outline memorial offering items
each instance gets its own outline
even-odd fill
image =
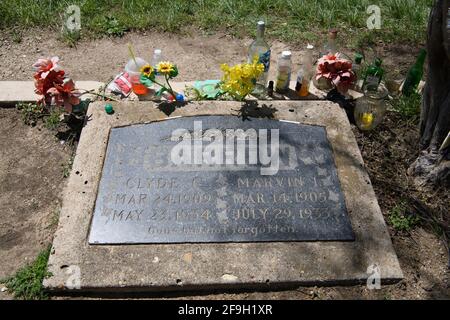
[[[164,61],[162,54],[162,50],[160,49],[155,49],[153,55],[151,62],[151,66],[152,65],[154,69],[160,62]],[[156,81],[160,83],[164,82],[164,76],[159,74],[158,73],[156,69],[155,72],[155,77]],[[160,90],[161,88],[161,87],[155,84],[155,90]]]
[[[176,65],[168,61],[163,61],[161,49],[155,49],[152,58],[152,65],[145,60],[135,55],[132,45],[128,44],[130,59],[125,67],[125,72],[117,76],[113,83],[108,86],[110,91],[121,94],[126,97],[129,93],[130,89],[139,97],[148,97],[154,94],[158,98],[163,96],[170,101],[184,101],[184,96],[174,91],[171,86],[169,80],[178,75],[178,69]]]
[[[285,93],[288,91],[290,82],[292,68],[292,64],[291,57],[292,56],[291,51],[283,51],[278,61],[277,71],[276,86],[276,91],[279,93]]]
[[[214,100],[218,99],[223,92],[220,88],[221,84],[221,80],[206,80],[204,81],[196,81],[193,86],[188,86],[185,91],[187,96],[188,94],[191,98],[195,100]]]
[[[326,55],[318,60],[315,79],[318,85],[318,88],[321,89],[327,86],[330,88],[335,87],[340,93],[345,95],[350,87],[351,88],[356,80],[356,76],[352,69],[352,62],[344,57],[341,53],[335,53],[337,54]]]
[[[128,43],[128,48],[131,60],[130,59],[125,67],[126,74],[128,72],[129,77],[132,87],[134,93],[139,96],[147,96],[150,92],[149,87],[141,83],[140,78],[141,80],[141,71],[140,71],[142,67],[148,64],[148,62],[141,58],[135,56],[135,54],[132,45]]]
[[[358,99],[356,102],[354,113],[355,122],[359,129],[365,131],[373,130],[377,126],[381,123],[387,108],[386,103],[386,99],[388,95],[387,89],[382,85],[376,87],[368,85],[369,86],[364,87],[364,96]]]
[[[406,96],[410,96],[417,88],[423,76],[423,69],[426,56],[426,50],[422,49],[415,63],[409,70],[402,88],[402,94]]]
[[[269,81],[267,93],[269,97],[273,97],[274,86],[274,82],[273,81]]]
[[[111,92],[115,94],[121,95],[123,97],[128,97],[132,90],[132,86],[130,76],[127,72],[122,72],[115,77],[113,81],[108,84],[107,89]]]
[[[63,107],[68,112],[72,112],[73,106],[80,104],[81,100],[80,101],[81,92],[75,88],[74,80],[66,76],[64,70],[58,65],[59,59],[57,56],[52,58],[41,58],[32,66],[36,71],[34,75],[35,92],[38,96],[37,104],[41,106],[54,106]]]
[[[382,80],[384,73],[384,69],[380,66],[382,65],[382,61],[380,58],[376,58],[374,62],[367,68],[364,79],[363,87],[367,86],[371,87],[371,90],[376,90],[377,86],[378,87]]]
[[[257,78],[253,94],[257,95],[263,95],[265,92],[268,78],[268,74],[270,66],[270,58],[271,52],[270,47],[264,38],[265,24],[264,20],[257,23],[257,29],[256,38],[251,44],[249,48],[248,59],[247,61],[249,64],[254,62],[255,57],[257,58],[259,63],[262,63],[264,67],[264,72]]]
[[[184,101],[184,96],[175,92],[171,86],[169,80],[175,78],[178,74],[178,69],[176,65],[169,61],[162,61],[162,56],[160,48],[154,51],[152,62],[157,64],[152,66],[144,60],[136,57],[131,44],[129,44],[128,47],[131,58],[126,67],[127,73],[131,72],[130,76],[132,81],[133,91],[138,95],[144,96],[150,94],[150,89],[155,84],[159,88],[156,92],[156,97],[161,97],[165,92],[170,94],[166,97],[170,101]]]
[[[361,91],[362,89],[363,84],[362,75],[363,70],[362,69],[362,62],[364,58],[364,56],[360,53],[356,53],[354,57],[354,61],[352,65],[352,69],[355,74],[357,79],[354,84],[353,90],[357,91]]]
[[[312,51],[315,47],[309,44],[303,58],[302,64],[298,72],[295,90],[297,94],[301,97],[305,97],[309,95],[309,90],[310,82],[313,76],[314,72],[313,60]]]
[[[107,114],[111,114],[110,115],[114,113],[114,110],[112,104],[106,104],[105,107],[105,111]]]
[[[253,92],[257,80],[263,73],[265,69],[263,64],[259,62],[258,57],[255,57],[251,63],[247,63],[239,64],[230,67],[228,64],[222,64],[221,67],[223,74],[221,86],[221,90],[228,95],[234,99],[239,101],[243,101],[246,97],[248,95]]]
[[[326,55],[334,55],[338,52],[337,45],[336,41],[338,33],[338,30],[334,29],[331,29],[328,34],[328,38],[321,51],[320,54],[319,58],[320,58]]]
[[[147,87],[150,87],[154,84],[158,85],[161,88],[156,92],[156,96],[159,97],[164,93],[167,92],[170,94],[168,98],[169,101],[183,101],[184,97],[173,90],[170,84],[169,80],[175,78],[178,74],[178,69],[176,65],[169,61],[161,61],[154,67],[149,64],[144,65],[140,69],[141,74],[140,78],[140,82]],[[162,76],[165,82],[164,84],[160,82],[156,79],[156,75]]]

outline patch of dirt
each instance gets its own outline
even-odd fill
[[[105,38],[94,40],[82,40],[73,49],[60,41],[54,33],[30,30],[20,43],[15,43],[7,32],[0,36],[0,58],[3,62],[3,67],[0,71],[0,80],[32,80],[32,65],[38,58],[56,56],[60,57],[62,66],[74,80],[93,80],[106,82],[122,71],[129,58],[127,43],[132,43],[137,55],[150,62],[155,48],[162,48],[163,58],[167,60],[175,61],[180,71],[176,81],[189,81],[196,80],[217,79],[221,77],[220,63],[236,64],[246,60],[247,50],[252,40],[248,38],[239,39],[223,33],[219,33],[213,36],[203,36],[196,30],[192,30],[190,35],[183,36],[175,34],[150,32],[128,33],[123,38]],[[414,61],[419,49],[401,45],[393,45],[365,49],[364,53],[370,63],[377,54],[383,59],[385,68],[395,75],[404,73]],[[291,50],[294,69],[294,74],[296,74],[304,46],[291,45],[274,40],[270,42],[272,52],[269,78],[275,79],[277,60],[283,50]],[[342,49],[348,56],[353,57],[353,51]],[[323,44],[318,43],[316,49],[317,53]],[[43,33],[51,36],[44,37]]]
[[[65,184],[61,165],[68,163],[72,150],[61,145],[51,132],[39,125],[35,127],[24,126],[16,109],[0,109],[0,205],[2,209],[0,225],[0,278],[12,274],[20,267],[37,256],[38,252],[50,243],[56,225],[51,223],[60,206],[60,196]],[[243,62],[250,39],[236,39],[224,34],[209,36],[195,35],[191,37],[157,33],[129,33],[123,38],[80,42],[76,48],[70,48],[57,40],[55,36],[44,37],[42,32],[29,32],[19,45],[6,38],[0,39],[0,57],[3,66],[0,70],[0,80],[31,80],[32,72],[31,66],[38,57],[58,55],[61,59],[63,68],[76,80],[90,80],[107,81],[120,72],[128,59],[127,42],[133,43],[138,55],[150,60],[154,48],[161,48],[166,59],[176,61],[180,70],[177,80],[184,81],[221,78],[220,63],[236,63]],[[434,299],[450,298],[450,286],[447,265],[448,253],[442,239],[436,236],[429,224],[425,224],[408,233],[398,233],[390,227],[390,233],[406,279],[395,285],[383,285],[381,290],[369,290],[364,286],[319,288],[315,287],[269,292],[223,293],[186,296],[182,298],[213,299]],[[389,113],[385,122],[372,133],[364,134],[354,129],[355,134],[386,221],[389,211],[407,195],[424,203],[435,213],[450,206],[448,191],[438,190],[428,195],[415,190],[405,171],[417,155],[418,132],[415,125],[408,124],[393,113]],[[401,46],[389,46],[378,50],[384,59],[387,70],[402,74],[414,62],[418,49]],[[290,48],[293,52],[294,66],[299,62],[300,48],[274,41],[272,45],[272,65],[270,78],[274,78],[277,57],[281,51]],[[374,52],[368,51],[367,56],[372,57]],[[443,213],[448,216],[448,209]]]
[[[65,184],[61,166],[67,164],[72,152],[71,148],[65,147],[55,138],[55,133],[50,131],[41,125],[34,127],[27,126],[23,123],[21,113],[15,109],[6,109],[0,108],[0,205],[1,209],[0,216],[0,279],[11,275],[23,266],[34,261],[40,251],[50,245],[57,223],[61,200],[61,194]]]
[[[32,70],[31,66],[39,57],[60,56],[62,67],[76,80],[90,80],[105,81],[115,76],[122,70],[129,59],[127,44],[132,43],[137,55],[150,62],[155,48],[161,48],[164,59],[176,61],[180,71],[177,81],[186,81],[198,79],[214,79],[220,77],[220,63],[228,62],[232,63],[239,62],[245,55],[247,43],[243,46],[241,42],[224,35],[216,37],[182,37],[177,35],[156,33],[144,34],[129,33],[122,38],[105,38],[94,41],[82,41],[78,43],[76,48],[70,48],[59,41],[54,37],[47,38],[37,35],[30,35],[24,38],[20,44],[14,43],[6,38],[2,40],[0,50],[0,58],[9,66],[0,72],[0,80],[30,80]],[[226,42],[226,46],[222,45]]]
[[[369,133],[362,133],[355,126],[353,131],[356,137],[386,222],[391,209],[402,201],[406,202],[407,212],[421,218],[420,226],[415,228],[410,232],[398,232],[389,225],[389,229],[395,250],[398,256],[405,278],[399,285],[405,286],[404,295],[398,296],[396,291],[388,292],[392,298],[435,298],[446,299],[450,298],[449,259],[448,242],[450,219],[449,209],[450,203],[450,190],[442,188],[425,192],[417,189],[412,180],[406,173],[408,168],[414,161],[418,155],[418,146],[419,136],[418,125],[405,121],[395,112],[388,112],[384,121],[377,129]],[[436,236],[438,227],[441,231],[446,232],[446,236]],[[424,208],[426,212],[417,209]]]

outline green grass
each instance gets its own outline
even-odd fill
[[[325,37],[327,28],[336,27],[342,30],[346,44],[357,46],[373,42],[379,39],[404,43],[421,43],[425,38],[429,8],[434,0],[268,0],[196,0],[192,1],[174,0],[170,1],[150,0],[110,0],[42,0],[38,1],[17,0],[15,1],[0,1],[0,29],[15,27],[51,27],[62,30],[65,9],[70,5],[77,4],[81,9],[82,34],[89,36],[107,35],[112,36],[120,36],[129,30],[153,29],[158,31],[181,32],[191,26],[199,27],[206,32],[224,30],[232,34],[254,36],[256,20],[263,19],[267,22],[267,34],[284,41],[303,43],[307,41],[316,42]],[[367,30],[366,21],[369,16],[366,12],[368,5],[380,5],[382,18],[381,30],[373,31]]]
[[[74,155],[72,155],[66,164],[62,164],[62,173],[64,178],[68,178],[72,169],[74,159]]]
[[[62,111],[57,108],[55,108],[55,109],[51,111],[49,115],[45,118],[44,123],[46,128],[50,130],[53,130],[57,129],[61,121],[60,122],[60,117],[62,113]]]
[[[65,43],[70,47],[76,47],[77,42],[81,39],[81,32],[77,31],[73,31],[73,32],[66,30],[68,29],[63,29],[60,34],[58,38],[59,38],[59,40]]]
[[[22,119],[25,125],[35,126],[38,122],[41,119],[47,129],[52,130],[56,130],[61,122],[60,118],[63,113],[62,109],[58,108],[50,108],[39,105],[35,103],[23,103],[21,102],[16,104],[16,108],[22,113]]]
[[[50,252],[50,247],[41,252],[33,263],[26,266],[19,270],[14,276],[0,281],[7,287],[9,292],[13,293],[16,299],[24,299],[29,300],[46,299],[47,297],[42,285],[43,279],[51,274],[47,270],[47,264]]]
[[[420,221],[419,217],[408,212],[407,203],[403,201],[393,207],[389,213],[388,220],[390,223],[396,230],[408,232],[412,230]]]
[[[27,125],[35,126],[36,125],[38,120],[43,117],[44,113],[44,110],[42,106],[38,106],[37,104],[33,103],[17,103],[16,107],[22,114],[22,118],[23,122]]]
[[[53,212],[53,214],[50,219],[48,226],[45,228],[50,229],[51,229],[55,228],[58,224],[60,215],[60,210],[59,208]]]
[[[13,42],[18,44],[22,42],[22,37],[23,37],[21,32],[14,29],[11,32],[11,37]]]
[[[412,93],[409,97],[405,96],[401,96],[394,98],[391,102],[392,107],[394,111],[398,112],[402,117],[402,118],[406,120],[410,120],[414,122],[418,121],[420,117],[422,97],[419,93]]]

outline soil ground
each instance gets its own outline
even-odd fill
[[[51,243],[65,182],[62,166],[67,165],[74,149],[56,138],[55,131],[48,130],[40,123],[33,128],[24,124],[18,110],[0,108],[0,218],[0,278],[11,275],[19,268],[34,259],[39,251]],[[19,43],[0,38],[0,57],[3,66],[0,70],[0,80],[32,80],[32,65],[38,57],[58,55],[61,59],[63,68],[76,80],[96,80],[106,82],[121,71],[128,58],[126,43],[132,42],[137,53],[147,59],[151,58],[152,50],[157,47],[162,49],[166,59],[176,61],[180,70],[179,81],[220,78],[220,63],[241,63],[251,39],[236,39],[224,34],[209,36],[182,36],[159,33],[130,33],[119,39],[104,39],[80,42],[76,48],[70,48],[55,37],[33,31]],[[425,299],[450,299],[450,285],[448,267],[448,252],[442,238],[437,235],[428,224],[424,224],[405,234],[388,227],[405,277],[399,284],[383,285],[381,290],[368,290],[365,286],[312,288],[267,292],[211,293],[203,295],[187,294],[183,298],[214,299]],[[406,196],[421,200],[432,210],[448,216],[449,192],[440,190],[427,194],[422,193],[415,189],[405,171],[417,155],[418,127],[399,118],[397,114],[390,112],[385,122],[371,134],[362,134],[355,127],[354,130],[386,221],[390,210]],[[406,46],[389,46],[379,43],[375,51],[384,59],[387,69],[393,77],[404,72],[414,61],[418,49]],[[280,51],[290,48],[293,52],[294,64],[298,63],[299,49],[274,40],[272,44],[273,66]],[[8,294],[0,292],[0,299],[10,299]],[[374,52],[368,51],[369,56]]]

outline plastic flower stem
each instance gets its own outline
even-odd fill
[[[166,89],[167,89],[166,86],[160,83],[155,80],[151,80],[152,82],[160,86],[165,88]]]
[[[177,95],[175,95],[173,90],[168,80],[168,77],[166,73],[165,75],[165,79],[167,84],[168,84],[170,91],[170,92],[175,99],[175,97]]]
[[[132,47],[131,43],[128,43],[128,48],[130,55],[134,62],[137,68],[139,69],[139,67],[137,63],[133,48]]]
[[[152,82],[160,86],[168,91],[173,95],[173,94],[165,85],[160,83],[155,80],[152,80]]]
[[[168,80],[167,75],[165,75],[165,79],[167,84],[169,88],[167,88],[167,86],[163,84],[158,82],[158,81],[155,80],[157,79],[151,80],[151,81],[157,85],[158,85],[165,89],[174,97],[176,96]]]
[[[93,92],[88,90],[82,89],[77,89],[80,90],[86,91],[80,94],[80,96],[81,96],[85,94],[90,94],[94,95],[111,100],[116,102],[120,102],[120,100],[114,98],[101,94]]]
[[[102,92],[105,97],[106,95],[106,91],[107,87],[111,84],[110,83],[114,81],[114,78],[111,78],[111,79],[107,84],[103,86],[103,88]],[[105,98],[102,99],[105,100]]]

